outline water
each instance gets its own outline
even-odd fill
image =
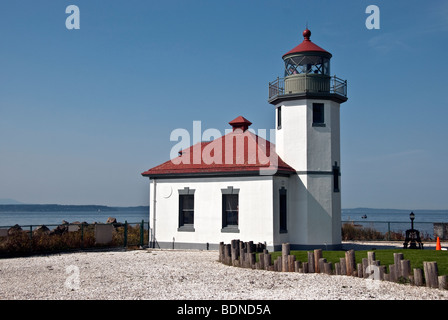
[[[77,221],[91,223],[105,223],[110,216],[116,218],[118,222],[139,223],[143,220],[149,222],[149,214],[148,209],[124,210],[117,209],[117,211],[66,211],[44,212],[0,212],[0,226],[12,226],[16,224],[22,226],[57,225],[62,224],[62,221],[73,222]],[[398,210],[353,209],[344,209],[342,212],[342,221],[346,222],[350,221],[363,226],[372,228],[385,233],[390,227],[390,231],[403,232],[411,227],[409,216],[410,211]],[[427,211],[418,211],[415,212],[414,228],[418,230],[423,234],[433,235],[433,223],[438,222],[448,223],[448,211],[437,210]],[[364,214],[368,217],[363,218]]]
[[[352,221],[356,224],[365,227],[371,228],[384,233],[389,231],[398,232],[404,232],[408,229],[411,229],[410,211],[401,210],[359,209],[346,209],[342,211],[342,223]],[[433,223],[448,223],[448,210],[414,210],[415,217],[414,222],[414,229],[419,230],[421,235],[426,235],[433,236],[434,232]],[[366,218],[362,218],[365,214]]]
[[[143,220],[148,223],[149,219],[149,210],[126,210],[120,211],[119,209],[116,211],[66,211],[44,212],[0,212],[0,226],[12,226],[17,224],[21,226],[30,225],[36,226],[43,225],[61,225],[63,220],[71,223],[76,221],[80,222],[95,223],[93,222],[105,223],[110,216],[116,218],[117,222],[139,223]]]

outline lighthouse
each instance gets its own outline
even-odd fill
[[[275,108],[276,153],[289,165],[294,168],[296,174],[292,176],[289,183],[288,224],[290,230],[288,240],[291,244],[336,247],[341,244],[341,175],[340,144],[340,105],[347,101],[347,81],[331,75],[330,61],[333,55],[311,41],[311,31],[307,28],[303,33],[303,41],[298,45],[283,55],[284,67],[284,76],[269,83],[269,101]]]
[[[269,103],[275,107],[276,135],[276,145],[249,129],[252,123],[241,115],[227,123],[234,129],[212,141],[201,141],[183,150],[175,157],[142,173],[150,182],[150,238],[152,247],[184,249],[217,249],[220,242],[230,243],[234,239],[264,243],[269,250],[280,250],[283,243],[289,243],[291,249],[338,248],[341,243],[340,126],[340,104],[347,101],[347,82],[329,74],[332,55],[311,41],[311,33],[308,29],[303,32],[304,41],[284,55],[284,76],[269,83]]]

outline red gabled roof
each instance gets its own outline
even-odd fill
[[[142,175],[150,177],[155,176],[170,176],[194,174],[205,174],[209,176],[225,174],[266,174],[271,171],[271,174],[279,173],[288,174],[297,172],[282,160],[275,152],[275,145],[253,133],[248,130],[243,130],[237,126],[241,125],[242,118],[244,126],[251,122],[241,117],[230,122],[235,129],[231,132],[219,138],[209,142],[201,142],[180,152],[179,156],[162,164],[142,173]]]
[[[311,32],[308,28],[303,33],[304,38],[303,42],[282,56],[284,57],[291,54],[305,52],[323,52],[328,54],[331,55],[330,53],[322,48],[315,44],[310,40]]]

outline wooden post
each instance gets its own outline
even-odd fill
[[[423,281],[423,273],[422,269],[418,268],[414,268],[414,285],[419,286],[423,286],[424,282]]]
[[[380,279],[378,280],[385,280],[385,277],[387,270],[386,266],[379,266],[379,277]]]
[[[359,278],[363,278],[364,277],[364,273],[362,263],[358,263],[357,265],[358,275]]]
[[[397,276],[396,267],[393,263],[393,265],[389,265],[389,281],[393,282],[397,282],[398,277]]]
[[[342,275],[347,275],[346,260],[345,258],[340,258],[341,276]]]
[[[231,246],[230,244],[226,244],[225,247],[224,254],[224,258],[225,264],[230,265],[231,265]]]
[[[322,249],[315,249],[314,252],[314,269],[315,273],[320,273],[320,270],[319,261],[322,257]]]
[[[294,272],[299,272],[301,263],[301,262],[297,260],[295,261],[294,262]]]
[[[218,261],[221,262],[223,262],[224,252],[224,242],[220,242],[219,247],[219,257]]]
[[[341,270],[340,263],[338,262],[336,262],[334,266],[334,271],[335,275],[341,275]]]
[[[282,268],[282,259],[281,257],[277,257],[279,258],[275,259],[274,264],[274,271],[281,272]]]
[[[253,251],[253,241],[250,241],[246,243],[246,250],[245,265],[243,265],[247,268],[251,268],[252,267],[251,258]]]
[[[294,272],[295,270],[295,259],[296,259],[295,255],[288,255],[288,271],[290,272]]]
[[[376,259],[375,257],[375,253],[374,251],[371,251],[367,252],[367,257],[368,265],[373,265],[373,263]]]
[[[319,273],[324,273],[324,264],[328,261],[324,258],[320,258],[318,262],[318,267]]]
[[[289,269],[288,264],[288,257],[290,253],[290,244],[288,243],[282,243],[282,258],[281,256],[282,262],[282,267],[280,271],[284,272],[288,272]]]
[[[253,268],[255,268],[256,258],[256,254],[255,252],[251,252],[249,255],[249,268],[255,269]]]
[[[332,262],[325,262],[324,265],[324,273],[330,275],[332,275],[333,271],[332,270]]]
[[[231,253],[232,265],[238,265],[234,262],[239,259],[239,240],[232,240],[231,243]]]
[[[423,262],[425,279],[426,283],[426,287],[434,288],[438,288],[439,287],[438,280],[438,271],[437,262]]]
[[[369,264],[369,258],[362,258],[362,266],[363,276],[364,278],[368,278],[371,273],[367,268],[368,268]]]
[[[446,275],[441,275],[443,276],[439,276],[438,279],[439,285],[439,289],[446,290],[448,289],[448,276]]]
[[[264,266],[266,270],[269,270],[271,265],[271,254],[269,253],[265,253],[263,257],[264,261]]]
[[[350,250],[345,252],[346,262],[346,268],[347,274],[348,276],[352,276],[354,271],[355,271],[355,252],[354,250]]]
[[[314,253],[312,252],[307,252],[308,258],[308,272],[310,273],[314,273],[315,271],[315,270]]]
[[[309,273],[309,262],[303,262],[302,265],[302,272],[305,273]]]
[[[406,279],[409,279],[409,277],[411,270],[410,260],[400,260],[400,264],[401,268],[400,267],[401,272],[401,276]]]
[[[397,279],[401,277],[402,276],[401,265],[401,260],[403,260],[403,254],[401,253],[395,253],[393,254],[394,258],[394,263],[396,270],[396,275]]]
[[[245,249],[246,247],[244,242],[242,241],[240,241],[239,244],[239,257],[240,267],[244,267],[245,257],[246,257],[245,253]]]
[[[266,254],[262,253],[259,253],[259,261],[260,269],[264,270],[265,268],[264,261],[265,263],[264,259],[264,255]]]

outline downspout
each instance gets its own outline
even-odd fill
[[[155,238],[156,232],[156,192],[157,183],[155,177],[153,180],[153,219],[152,242],[152,248],[155,248],[155,242],[156,236]]]

